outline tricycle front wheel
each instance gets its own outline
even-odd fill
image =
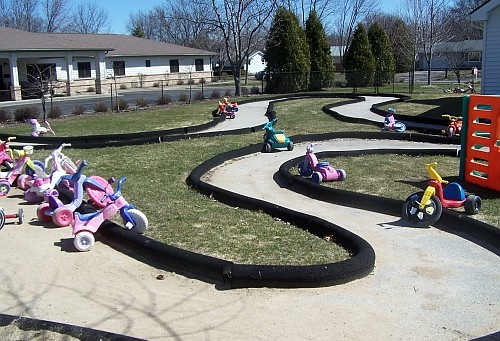
[[[424,196],[424,192],[419,192],[411,195],[407,198],[403,205],[402,211],[402,215],[403,219],[407,220],[412,226],[419,227],[428,227],[438,221],[442,213],[442,205],[440,200],[434,195],[432,195],[428,202],[425,205],[423,209],[420,209],[420,202]]]
[[[94,236],[91,232],[87,231],[82,231],[78,233],[77,233],[75,237],[74,238],[74,245],[78,251],[83,251],[81,252],[89,251],[93,246],[95,242],[95,240]]]
[[[132,231],[136,233],[141,234],[145,231],[148,226],[148,220],[146,216],[142,211],[135,209],[131,209],[127,211],[129,212],[128,213],[134,222],[134,225],[131,230]]]

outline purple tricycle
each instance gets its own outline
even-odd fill
[[[346,179],[346,172],[342,169],[336,169],[330,165],[328,161],[318,161],[313,149],[314,143],[308,145],[306,151],[305,157],[303,161],[298,165],[298,169],[300,176],[307,177],[311,176],[311,181],[316,184],[319,184],[324,181],[342,181]]]

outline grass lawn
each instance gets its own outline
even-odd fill
[[[117,178],[127,176],[123,191],[126,198],[134,202],[150,219],[150,227],[145,234],[166,243],[194,251],[242,263],[303,265],[337,261],[348,257],[346,251],[332,243],[300,230],[291,228],[285,223],[261,213],[228,207],[194,191],[186,185],[185,180],[191,170],[204,161],[220,153],[261,142],[262,132],[252,134],[195,139],[140,146],[112,147],[87,150],[65,150],[65,154],[74,160],[86,159],[89,163],[84,173]],[[52,125],[59,135],[71,135],[75,124],[87,126],[89,132],[99,129],[99,134],[173,128],[190,124],[203,123],[210,120],[214,102],[186,105],[169,105],[161,109],[99,116],[81,116],[53,121]],[[321,111],[322,106],[338,99],[305,99],[278,103],[274,106],[279,118],[279,129],[285,128],[288,135],[337,131],[380,131],[377,127],[339,122]],[[352,186],[353,190],[364,191],[383,191],[387,184],[396,185],[408,181],[410,187],[389,195],[405,195],[415,191],[426,176],[422,158],[410,158],[402,160],[385,156],[374,156],[374,162],[384,163],[389,168],[398,169],[402,163],[417,172],[407,178],[388,171],[380,172],[381,179],[356,182],[355,178],[366,179],[366,161],[362,159],[336,159],[330,161],[348,170],[348,179],[342,186]],[[492,201],[496,207],[488,218],[494,223],[500,217],[498,195]],[[443,178],[459,172],[451,159],[450,172],[442,171]],[[44,159],[50,152],[35,150],[35,158]],[[440,170],[446,170],[447,160],[439,158]],[[15,125],[2,128],[3,133],[14,132]],[[355,176],[355,171],[361,172],[360,176]]]

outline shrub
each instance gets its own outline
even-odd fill
[[[158,105],[166,105],[170,103],[172,101],[170,96],[166,95],[158,97],[157,101],[156,101]]]
[[[219,99],[221,96],[219,90],[213,90],[210,96],[211,99]]]
[[[123,89],[121,90],[127,89],[127,85],[125,84],[120,84],[120,89]]]
[[[191,78],[190,78],[187,83],[191,85],[195,84],[195,80]]]
[[[89,92],[95,92],[95,88],[91,86],[89,86],[86,91]]]
[[[184,85],[184,80],[180,79],[177,81],[177,85]]]
[[[249,94],[249,89],[246,87],[242,87],[241,90],[242,95],[244,96],[248,96]]]
[[[113,108],[114,111],[118,111],[127,110],[129,106],[128,107],[128,103],[125,99],[120,98],[117,102],[114,103]]]
[[[200,84],[206,84],[206,79],[205,78],[201,78],[199,81]]]
[[[259,92],[259,87],[255,86],[253,86],[250,91],[252,95],[253,94],[259,94],[260,90]]]
[[[179,102],[188,102],[189,98],[187,94],[185,93],[181,93],[179,96]]]
[[[200,101],[204,101],[205,99],[204,95],[200,92],[196,92],[194,98],[195,100]]]
[[[49,110],[48,117],[48,118],[55,119],[60,118],[62,115],[62,111],[60,107],[58,106],[51,106],[53,107]]]
[[[226,88],[224,95],[224,97],[230,97],[231,95],[231,90],[227,89]]]
[[[103,102],[98,102],[94,107],[94,111],[97,112],[107,112],[108,110],[108,106]]]
[[[15,121],[19,122],[23,122],[31,118],[38,118],[40,113],[40,112],[39,108],[31,106],[29,107],[23,107],[17,108],[14,112],[14,117]]]
[[[137,106],[142,108],[147,107],[149,106],[146,100],[142,97],[138,98],[137,97],[136,104]]]
[[[158,82],[154,82],[153,85],[153,87],[159,87],[160,85],[160,83]]]
[[[72,112],[74,116],[75,115],[81,115],[85,113],[85,107],[81,106],[75,106]]]
[[[0,109],[0,123],[4,123],[10,120],[11,119],[11,115],[10,112],[4,109]]]

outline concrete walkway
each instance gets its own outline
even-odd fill
[[[69,228],[48,228],[37,222],[35,207],[24,203],[18,190],[14,188],[8,198],[0,198],[7,213],[16,212],[19,207],[25,208],[26,220],[21,226],[10,222],[0,232],[0,249],[2,253],[2,266],[0,270],[0,311],[5,314],[19,315],[83,326],[151,340],[281,340],[467,340],[498,331],[500,323],[500,263],[497,255],[467,240],[436,229],[414,229],[402,227],[398,217],[384,215],[318,202],[281,188],[272,179],[281,162],[304,153],[305,144],[298,144],[293,152],[257,153],[223,165],[213,172],[210,180],[213,184],[331,220],[363,237],[374,247],[377,257],[375,271],[367,277],[341,286],[313,289],[245,289],[221,291],[210,284],[163,271],[122,254],[98,241],[90,253],[74,252]],[[316,151],[401,146],[424,149],[437,147],[430,144],[387,141],[364,141],[347,139],[340,141],[322,141],[316,147]],[[267,103],[261,106],[241,105],[236,119],[225,123],[243,128],[250,126],[246,121],[261,122]],[[0,339],[7,340],[11,337],[10,330],[0,327]],[[368,114],[370,103],[366,101],[366,107],[356,107],[357,114]],[[243,181],[229,183],[235,171]]]

